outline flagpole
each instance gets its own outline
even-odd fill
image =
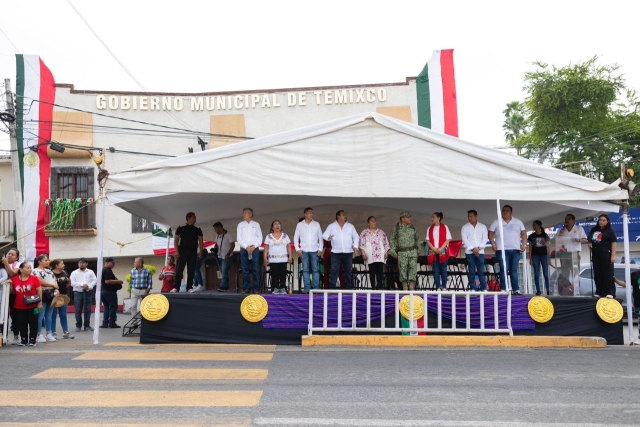
[[[13,175],[14,197],[15,203],[16,247],[23,258],[26,257],[26,250],[24,236],[24,227],[23,204],[20,174],[16,132],[14,123],[8,123],[10,134],[10,140],[11,158]],[[17,119],[13,95],[11,91],[10,79],[4,79],[6,96],[7,112]]]
[[[170,236],[171,228],[168,228],[166,232],[167,236],[166,249],[164,266],[168,265],[168,259],[170,247]]]

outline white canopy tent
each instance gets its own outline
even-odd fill
[[[333,212],[339,209],[397,216],[400,211],[429,214],[436,210],[445,212],[448,225],[463,225],[466,221],[466,210],[473,209],[493,215],[496,200],[508,201],[514,208],[514,215],[526,222],[539,218],[546,225],[561,223],[568,211],[581,218],[603,211],[618,211],[618,206],[610,202],[627,199],[627,193],[614,184],[609,185],[550,167],[501,151],[475,144],[375,113],[366,113],[223,147],[151,163],[109,175],[107,182],[108,200],[125,210],[154,222],[175,226],[183,222],[186,211],[196,211],[199,224],[227,220],[239,221],[243,207],[252,206],[261,219],[300,217],[305,206],[313,206],[316,212]]]
[[[312,206],[315,212],[330,214],[339,209],[398,218],[399,212],[407,210],[416,215],[442,211],[449,226],[462,226],[467,220],[467,209],[476,209],[487,225],[500,214],[496,212],[496,201],[513,205],[515,215],[526,224],[538,218],[547,226],[561,223],[568,212],[581,219],[602,212],[618,212],[618,201],[629,199],[626,191],[613,184],[607,184],[537,163],[514,155],[439,133],[376,113],[366,113],[205,151],[151,163],[124,171],[111,173],[106,184],[108,200],[126,211],[155,222],[175,227],[184,222],[186,212],[195,211],[200,225],[217,221],[238,223],[243,207],[253,207],[257,220],[266,223],[274,219],[299,218],[305,207]]]

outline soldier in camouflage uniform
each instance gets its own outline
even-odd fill
[[[399,279],[402,284],[403,290],[415,290],[415,282],[417,274],[417,260],[420,240],[415,228],[411,223],[411,216],[409,212],[405,211],[400,213],[400,222],[396,224],[392,232],[389,240],[390,244],[390,255],[398,259],[399,275]]]

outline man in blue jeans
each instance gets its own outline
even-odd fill
[[[468,223],[463,226],[461,230],[461,236],[465,251],[468,268],[469,289],[487,292],[486,278],[484,272],[484,263],[485,257],[484,252],[488,236],[488,231],[485,225],[478,222],[478,215],[476,210],[468,210]],[[480,289],[477,288],[475,281],[476,275],[480,283]]]
[[[232,234],[227,231],[220,222],[216,222],[213,226],[216,236],[216,245],[218,257],[218,261],[221,274],[221,282],[218,291],[221,292],[226,292],[229,288],[229,271],[233,261],[233,254],[235,247],[235,242]]]
[[[76,332],[81,331],[83,326],[82,315],[84,310],[84,331],[94,331],[90,325],[91,309],[93,294],[93,290],[98,282],[94,272],[87,268],[88,260],[84,257],[79,260],[78,264],[79,268],[73,271],[70,276],[71,284],[74,294],[74,300],[76,324]]]
[[[318,258],[322,255],[323,245],[324,245],[321,228],[319,223],[313,220],[314,212],[312,208],[309,207],[304,210],[304,218],[297,224],[293,240],[295,249],[302,261],[304,289],[301,293],[309,293],[311,285],[310,280],[313,279],[313,289],[320,289],[320,279],[318,267]]]
[[[252,290],[251,286],[250,275],[253,275],[253,293],[259,293],[260,286],[260,266],[259,264],[261,256],[259,248],[261,247],[263,237],[259,223],[253,221],[253,211],[250,207],[243,209],[243,221],[237,225],[237,240],[240,246],[240,258],[243,275],[243,294],[249,294]]]
[[[527,240],[526,229],[522,221],[512,216],[513,208],[509,205],[503,205],[501,212],[502,229],[505,235],[501,233],[499,220],[493,221],[488,231],[488,235],[492,248],[495,252],[500,265],[500,272],[501,290],[506,290],[506,278],[504,265],[503,264],[502,253],[503,249],[507,265],[506,271],[510,278],[512,294],[517,295],[521,295],[518,282],[518,265],[523,253],[526,249],[526,244]]]
[[[343,210],[336,211],[336,221],[328,226],[323,235],[323,239],[331,242],[331,262],[330,285],[331,289],[335,289],[341,265],[344,269],[344,275],[346,284],[340,284],[348,289],[353,289],[352,272],[352,266],[353,256],[359,254],[359,237],[353,225],[347,221],[347,213]]]

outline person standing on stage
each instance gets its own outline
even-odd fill
[[[390,255],[398,260],[399,276],[399,280],[402,284],[403,290],[415,290],[415,282],[417,275],[417,261],[419,250],[419,244],[420,240],[418,236],[417,231],[411,223],[412,216],[409,212],[405,211],[400,213],[400,222],[396,224],[391,234],[390,243]]]
[[[120,328],[120,326],[116,324],[118,302],[117,291],[121,289],[123,281],[116,278],[116,277],[112,270],[115,265],[115,260],[112,256],[105,259],[105,266],[102,271],[101,280],[101,300],[104,305],[103,321],[100,328]]]
[[[175,278],[176,274],[176,270],[175,259],[173,255],[169,255],[167,258],[167,265],[163,267],[159,275],[158,279],[162,281],[162,285],[161,292],[164,293],[171,292],[174,288]]]
[[[343,266],[346,285],[346,289],[353,289],[352,272],[352,264],[354,253],[357,257],[359,245],[359,237],[353,225],[347,221],[347,214],[343,209],[336,212],[336,221],[328,226],[323,235],[323,239],[331,242],[331,258],[330,285],[331,289],[335,289],[341,265]]]
[[[177,267],[173,290],[170,292],[179,292],[185,266],[187,267],[187,292],[192,292],[193,283],[194,279],[197,260],[205,256],[203,245],[203,234],[201,229],[195,226],[196,220],[196,214],[190,211],[186,216],[186,224],[179,226],[174,233],[174,239],[175,257],[177,261]]]
[[[526,229],[522,221],[512,216],[513,208],[509,205],[503,205],[501,212],[502,227],[505,233],[502,240],[499,224],[499,220],[493,221],[488,231],[488,235],[492,248],[495,252],[499,262],[500,270],[501,290],[506,290],[506,277],[502,257],[502,251],[504,250],[505,257],[508,268],[506,270],[510,278],[511,282],[512,291],[514,295],[521,295],[518,282],[518,265],[522,254],[526,249],[526,244],[527,240]],[[504,239],[504,248],[501,246]]]
[[[229,271],[233,261],[233,254],[235,247],[235,243],[233,235],[226,230],[220,222],[216,222],[213,226],[216,236],[216,244],[218,260],[218,264],[221,272],[221,282],[218,291],[221,292],[226,292],[229,288]]]
[[[448,277],[447,273],[448,259],[447,248],[452,237],[449,229],[446,225],[441,223],[444,216],[442,212],[436,212],[432,214],[432,224],[428,229],[426,236],[425,241],[434,257],[433,266],[434,281],[437,290],[446,290]],[[442,256],[446,260],[441,260]]]
[[[542,222],[536,219],[533,223],[534,232],[529,235],[527,239],[529,247],[529,263],[533,266],[534,272],[534,280],[536,288],[536,295],[541,295],[540,278],[541,268],[543,276],[546,294],[549,295],[549,281],[548,258],[548,252],[549,238],[542,226]]]
[[[287,234],[282,231],[282,226],[279,220],[272,221],[270,232],[265,239],[264,244],[264,265],[270,265],[270,268],[273,294],[286,294],[286,281],[287,267],[288,263],[292,263],[291,246],[291,241]]]
[[[368,228],[362,231],[360,235],[360,249],[364,260],[368,265],[370,276],[371,290],[376,289],[381,290],[385,289],[383,278],[383,270],[390,250],[390,246],[386,234],[381,230],[377,228],[377,220],[374,216],[370,216],[367,220]]]
[[[583,243],[587,243],[587,236],[583,228],[575,224],[576,220],[574,214],[567,214],[565,217],[564,225],[558,232],[556,236],[563,239],[563,241],[569,254],[566,258],[560,258],[561,269],[565,277],[570,277],[573,267],[573,256],[570,254],[577,253],[576,266],[579,267],[580,263],[580,255]]]
[[[601,214],[598,219],[598,224],[590,230],[588,237],[589,246],[592,250],[592,258],[594,279],[596,288],[595,297],[605,296],[612,299],[615,295],[615,286],[613,278],[613,265],[615,261],[617,246],[617,239],[616,234],[611,225],[609,217],[605,214]]]
[[[302,261],[304,290],[303,293],[308,293],[311,288],[311,280],[313,280],[313,289],[320,289],[320,278],[318,264],[318,259],[322,254],[324,244],[320,224],[313,220],[314,212],[312,208],[309,207],[304,210],[304,218],[297,224],[294,236],[294,243],[295,249]]]
[[[83,257],[78,262],[78,268],[71,273],[70,277],[72,288],[74,292],[74,300],[76,324],[76,332],[81,332],[83,325],[83,318],[82,314],[84,310],[84,331],[94,331],[90,325],[91,309],[93,294],[92,290],[94,289],[97,283],[97,279],[94,272],[87,268],[88,260]]]
[[[461,230],[461,236],[463,244],[465,248],[465,255],[468,267],[468,278],[469,288],[473,290],[478,290],[475,281],[476,275],[480,283],[480,291],[487,292],[486,278],[484,272],[485,261],[484,252],[485,247],[488,240],[488,232],[487,227],[483,224],[478,222],[478,215],[476,210],[468,210],[468,223],[463,226]]]
[[[142,300],[145,296],[149,294],[152,288],[152,275],[149,269],[144,266],[144,260],[140,257],[136,257],[134,261],[134,267],[130,273],[131,299],[131,313],[134,317],[138,311],[138,302]]]
[[[237,231],[237,240],[240,246],[240,258],[243,276],[243,294],[249,294],[252,290],[250,276],[253,275],[253,293],[259,293],[260,285],[260,253],[259,249],[262,243],[263,237],[259,223],[253,221],[253,209],[246,207],[243,211],[243,221],[238,224]]]

